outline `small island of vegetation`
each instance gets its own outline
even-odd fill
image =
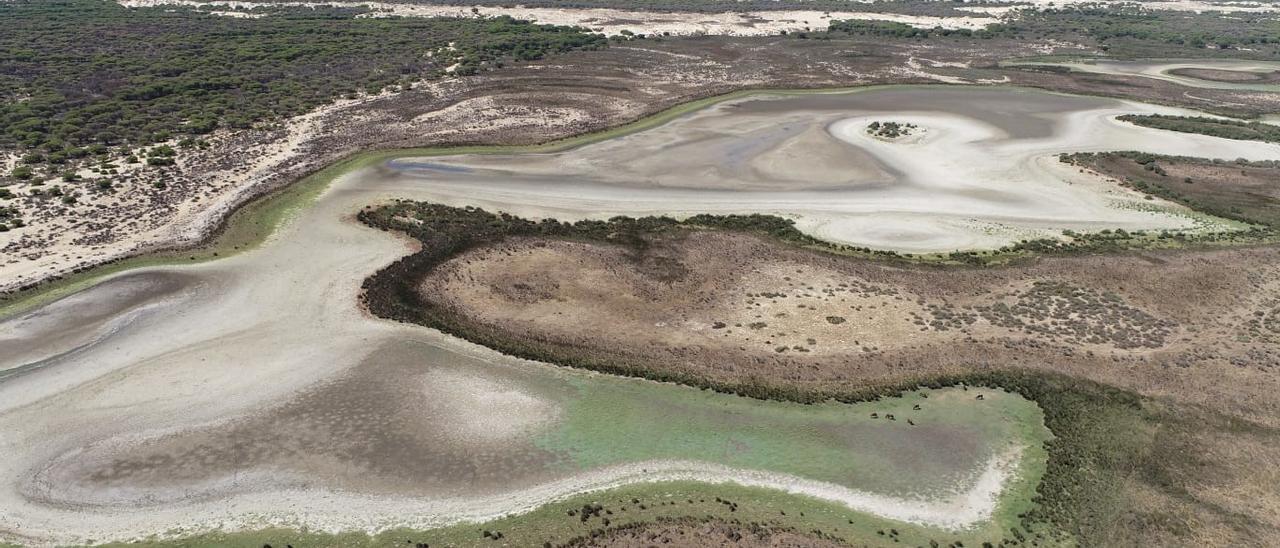
[[[908,123],[902,123],[891,121],[883,122],[877,121],[873,121],[866,128],[867,133],[873,136],[888,139],[895,139],[913,134],[919,129],[916,125]]]

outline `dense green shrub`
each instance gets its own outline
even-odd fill
[[[206,134],[219,127],[240,128],[298,113],[359,90],[377,91],[415,79],[440,75],[444,68],[456,63],[467,72],[485,70],[505,58],[534,59],[550,53],[605,46],[605,38],[574,28],[533,24],[508,17],[449,19],[355,18],[362,10],[326,8],[270,8],[270,17],[252,18],[223,17],[184,7],[126,8],[109,0],[19,0],[0,3],[0,98],[0,146],[21,146],[74,158],[117,145],[141,146],[179,136]]]
[[[1142,115],[1128,114],[1117,117],[1119,120],[1145,127],[1188,133],[1193,133],[1238,140],[1250,140],[1268,142],[1280,142],[1280,126],[1259,122],[1194,116],[1152,115]]]

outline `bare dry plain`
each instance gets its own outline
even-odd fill
[[[872,403],[807,405],[761,401],[517,360],[433,330],[373,318],[357,305],[362,280],[416,246],[354,222],[367,206],[407,198],[566,219],[649,213],[758,212],[791,215],[805,231],[836,241],[912,251],[994,247],[1027,235],[1117,227],[1195,232],[1235,226],[1169,202],[1154,200],[1058,162],[1056,153],[1140,144],[1151,152],[1279,159],[1278,147],[1133,127],[1112,119],[1125,112],[1179,113],[1180,109],[1022,90],[922,87],[797,96],[769,95],[726,102],[655,129],[561,153],[404,158],[346,173],[259,248],[201,265],[152,267],[122,274],[72,297],[0,322],[0,340],[20,350],[0,357],[0,533],[25,542],[49,544],[280,525],[328,531],[431,527],[522,512],[579,493],[663,480],[763,487],[823,501],[853,516],[872,516],[934,531],[994,532],[1027,506],[1044,459],[1045,426],[1038,407],[1015,394],[984,388],[983,399],[959,388],[919,391]],[[655,243],[639,260],[609,246],[517,240],[460,257],[425,280],[421,289],[484,325],[534,334],[547,342],[629,358],[671,352],[664,365],[714,376],[744,375],[756,367],[798,386],[860,382],[965,368],[1050,367],[1266,423],[1277,411],[1272,380],[1277,257],[1270,247],[1199,254],[1053,260],[1006,270],[939,273],[837,259],[734,233],[699,233]],[[922,133],[893,141],[869,136],[863,128],[876,119],[912,122]],[[1240,461],[1253,464],[1275,454],[1269,438],[1258,438]],[[1250,495],[1249,486],[1226,482],[1230,505]],[[1234,508],[1264,521],[1266,507]]]

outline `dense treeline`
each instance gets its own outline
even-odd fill
[[[107,0],[22,0],[0,3],[4,32],[0,32],[0,146],[21,146],[42,151],[46,161],[57,162],[120,145],[145,145],[179,136],[205,134],[219,127],[247,127],[257,122],[298,114],[338,97],[363,90],[373,92],[440,74],[448,66],[461,75],[497,66],[507,59],[531,59],[572,49],[603,47],[605,38],[574,28],[542,25],[506,18],[427,19],[355,18],[363,10],[343,9],[271,8],[273,17],[251,18],[223,17],[181,7],[126,8]]]
[[[1146,127],[1189,133],[1193,133],[1238,140],[1248,140],[1268,142],[1280,142],[1280,126],[1259,122],[1192,116],[1156,115],[1140,115],[1128,114],[1117,117],[1119,120]]]
[[[1114,55],[1164,57],[1171,56],[1171,47],[1181,54],[1207,55],[1214,52],[1231,51],[1235,56],[1280,57],[1280,21],[1271,14],[1234,13],[1228,16],[1215,12],[1198,13],[1149,10],[1138,4],[1083,4],[1056,8],[1018,10],[1014,15],[980,30],[956,29],[921,29],[900,23],[868,21],[832,21],[830,31],[837,34],[865,35],[904,38],[924,38],[949,36],[1033,40],[1054,39],[1072,42],[1090,43]],[[1248,48],[1249,52],[1235,51]]]
[[[549,219],[536,222],[504,214],[415,202],[401,202],[360,212],[359,219],[372,227],[406,233],[423,243],[422,250],[394,263],[363,282],[362,300],[371,313],[389,319],[428,326],[513,356],[608,373],[674,383],[754,398],[809,403],[833,400],[850,403],[895,396],[917,387],[980,386],[1005,389],[1037,403],[1044,412],[1046,425],[1055,437],[1048,444],[1047,470],[1034,495],[1035,508],[1020,516],[1027,531],[1041,531],[1046,523],[1055,534],[1072,538],[1081,545],[1114,544],[1117,533],[1131,535],[1131,542],[1143,539],[1142,526],[1114,532],[1111,528],[1119,516],[1140,521],[1147,518],[1127,500],[1124,489],[1135,481],[1156,492],[1177,493],[1188,480],[1169,472],[1196,458],[1187,446],[1165,440],[1195,440],[1201,424],[1193,420],[1170,421],[1170,410],[1150,411],[1136,394],[1090,381],[1030,370],[981,370],[966,374],[909,380],[888,384],[851,385],[829,390],[804,389],[763,378],[731,383],[669,371],[642,361],[619,362],[567,349],[547,341],[504,332],[478,324],[422,297],[417,282],[435,267],[469,249],[514,236],[541,236],[643,246],[646,238],[679,228],[714,227],[780,234],[785,239],[793,229],[788,220],[762,215],[701,216],[683,222],[664,217],[631,218],[565,223]]]

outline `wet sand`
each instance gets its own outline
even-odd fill
[[[683,478],[770,486],[838,501],[856,510],[948,528],[988,517],[1018,448],[991,446],[950,467],[957,475],[941,486],[952,495],[925,497],[715,462],[648,458],[575,470],[539,466],[559,457],[527,440],[564,419],[564,385],[597,376],[507,358],[429,330],[371,319],[355,303],[362,279],[410,250],[409,243],[354,223],[354,212],[370,204],[404,197],[569,218],[630,213],[765,211],[799,216],[801,226],[827,238],[913,248],[1000,240],[974,235],[972,217],[1022,226],[1182,226],[1182,217],[1114,207],[1138,199],[1100,182],[1077,178],[1043,157],[1058,152],[1140,143],[1158,152],[1271,156],[1275,149],[1136,128],[1111,121],[1115,113],[1172,109],[1010,90],[894,88],[847,95],[734,101],[646,132],[565,153],[535,157],[439,158],[361,170],[344,176],[261,248],[201,265],[149,268],[117,276],[70,298],[0,324],[0,338],[23,353],[0,352],[0,368],[16,372],[0,380],[0,533],[41,543],[125,538],[172,530],[290,524],[324,530],[422,526],[524,510],[564,495],[633,482]],[[767,175],[803,159],[810,146],[795,147],[791,139],[849,152],[854,174],[816,169],[803,191]],[[857,130],[868,119],[912,120],[927,130],[918,142],[878,142]],[[491,468],[532,471],[459,487],[449,462],[472,466],[462,455],[492,456]],[[948,162],[960,181],[929,181],[922,158]],[[495,400],[511,405],[499,423],[462,422],[491,411]],[[573,182],[554,172],[575,164],[596,174]],[[407,342],[424,349],[385,361],[387,349]],[[417,363],[419,382],[385,384]],[[755,190],[737,190],[731,179],[754,171]],[[150,312],[119,330],[110,323],[141,308]],[[680,167],[663,172],[664,161],[653,156],[661,143]],[[370,437],[345,449],[336,441],[356,433]],[[412,451],[443,441],[448,454]],[[361,371],[381,369],[363,385],[351,385]],[[680,176],[701,165],[710,171],[697,177]],[[645,170],[655,173],[653,182],[631,179]],[[688,139],[707,147],[685,155]],[[491,436],[464,436],[482,428]],[[924,485],[935,477],[912,477]]]

